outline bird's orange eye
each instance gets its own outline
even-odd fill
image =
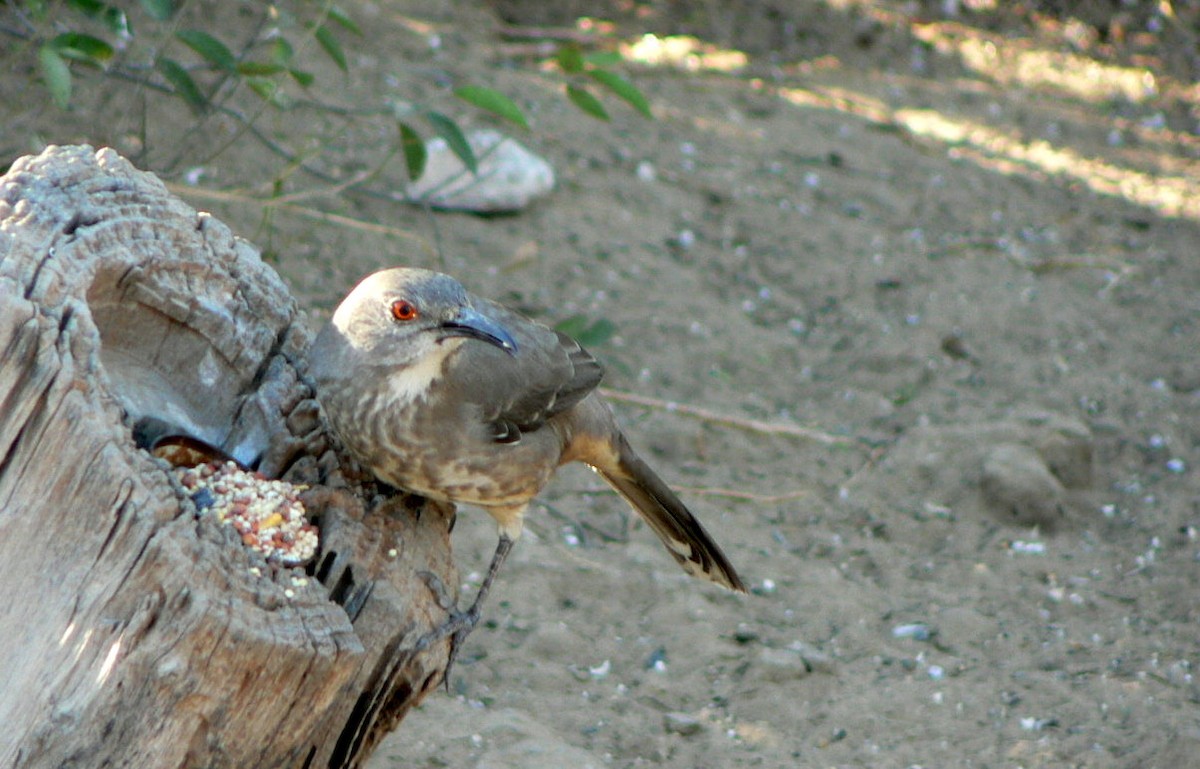
[[[391,313],[394,319],[398,321],[411,321],[417,318],[419,313],[415,305],[409,301],[405,300],[396,300],[391,305]]]

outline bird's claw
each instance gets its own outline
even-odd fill
[[[448,615],[447,620],[417,640],[415,647],[422,650],[447,637],[450,637],[450,647],[442,681],[446,691],[449,692],[450,673],[454,663],[465,641],[477,624],[481,616],[481,608],[478,601],[465,611],[459,611],[440,577],[430,571],[423,571],[418,574],[425,582],[438,604]]]
[[[456,607],[454,599],[452,598],[443,581],[438,575],[430,571],[421,571],[417,574],[425,583],[427,587],[434,596],[439,608],[451,614],[455,613]]]
[[[443,676],[443,682],[448,692],[450,671],[463,643],[479,621],[483,604],[497,574],[513,545],[513,539],[502,533],[487,573],[476,594],[471,606],[464,612],[458,609],[441,579],[431,572],[423,571],[420,575],[448,615],[447,620],[440,626],[420,638],[417,643],[417,649],[423,649],[449,635],[451,640],[447,664]]]
[[[418,639],[413,648],[423,650],[445,638],[450,637],[450,646],[442,681],[447,693],[449,690],[450,674],[457,657],[465,641],[477,624],[480,618],[478,607],[473,607],[465,612],[452,608],[446,621]]]

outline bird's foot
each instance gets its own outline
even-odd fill
[[[459,611],[441,579],[430,571],[420,573],[440,607],[448,613],[447,620],[421,637],[415,644],[415,649],[424,649],[446,637],[450,637],[450,647],[442,681],[445,688],[449,692],[450,673],[463,644],[477,624],[481,616],[481,601],[477,599],[466,611]]]
[[[443,677],[444,686],[449,692],[449,673],[463,643],[479,621],[482,607],[497,574],[513,545],[513,539],[502,532],[490,566],[470,607],[465,611],[460,611],[440,578],[430,572],[421,572],[421,576],[437,600],[440,607],[448,613],[448,620],[418,640],[416,648],[422,649],[448,636],[451,640],[447,664]]]

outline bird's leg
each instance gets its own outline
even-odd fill
[[[450,635],[451,641],[449,655],[443,678],[444,684],[448,690],[450,672],[461,646],[480,619],[482,606],[497,574],[512,548],[515,540],[501,532],[497,547],[487,573],[476,594],[471,606],[465,611],[460,611],[450,602],[440,581],[432,574],[426,575],[426,582],[450,615],[447,621],[420,639],[416,644],[417,648],[424,648],[430,644]]]

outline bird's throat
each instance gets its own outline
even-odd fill
[[[387,377],[389,401],[394,407],[401,407],[425,400],[434,386],[444,375],[448,359],[456,350],[458,345],[442,345],[437,346],[428,354],[416,362],[392,372]]]

